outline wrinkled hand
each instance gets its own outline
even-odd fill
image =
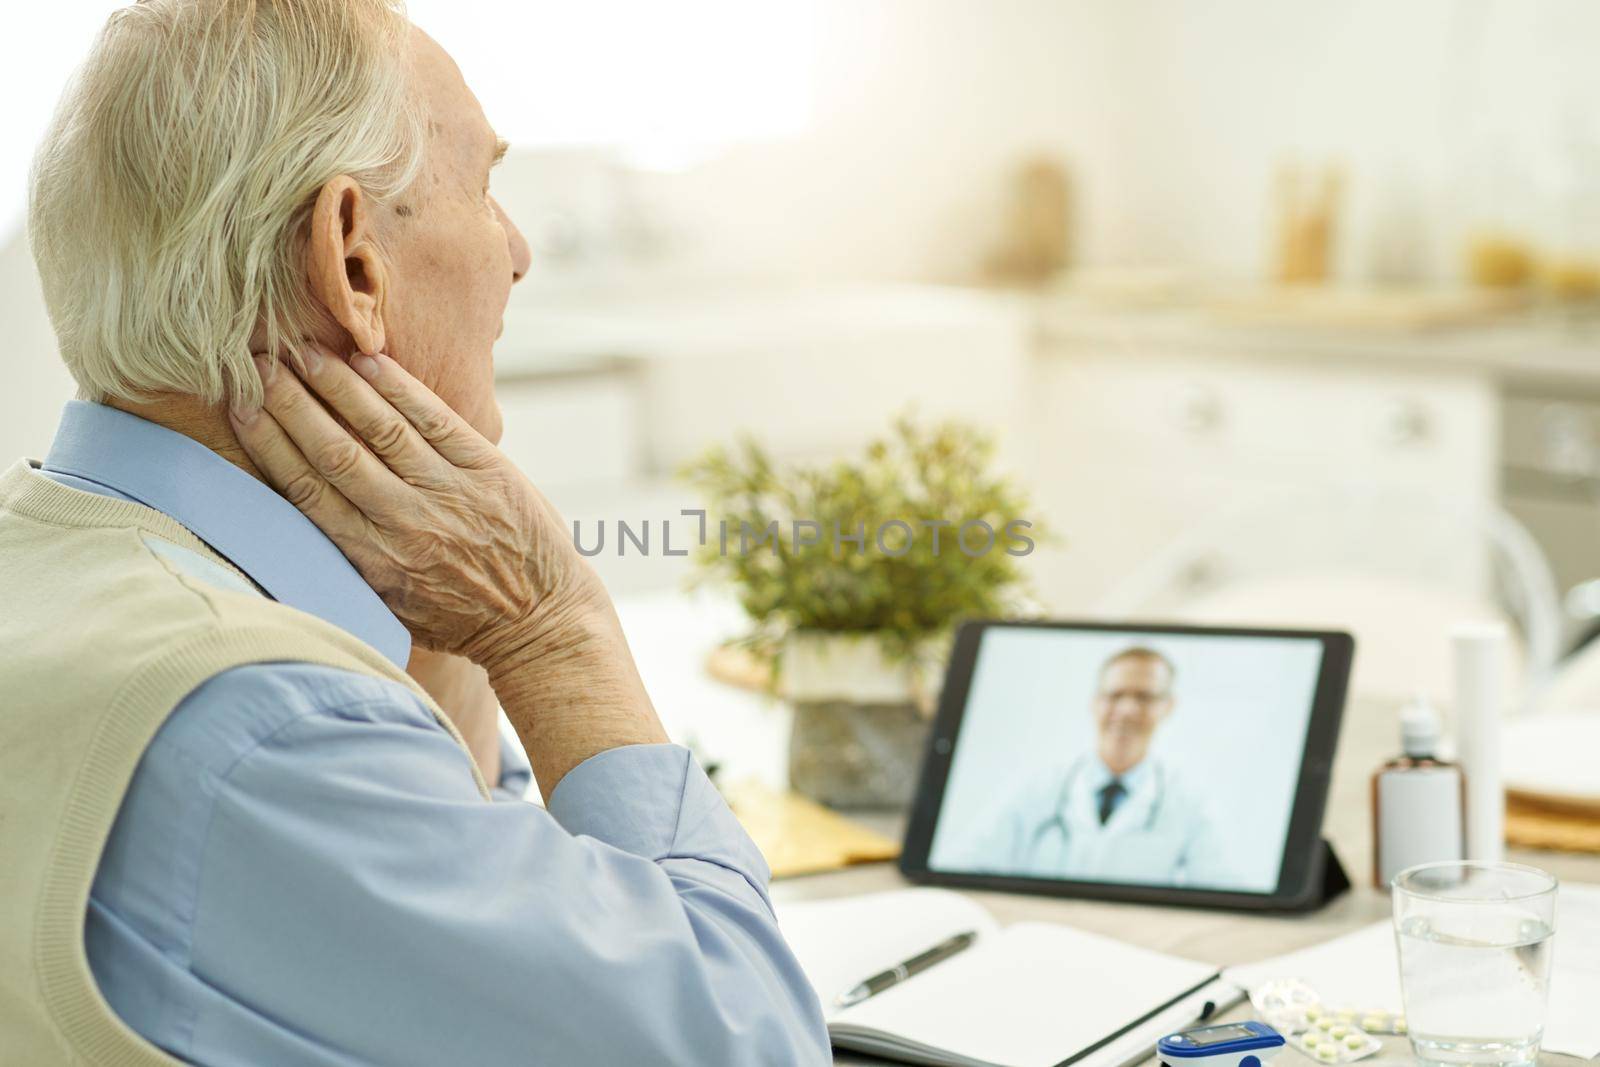
[[[305,382],[285,365],[257,356],[266,392],[263,409],[230,413],[241,446],[268,482],[327,534],[424,647],[463,655],[484,666],[529,622],[543,605],[592,583],[592,572],[574,549],[557,514],[535,487],[486,438],[389,357],[357,355],[347,362],[320,348],[304,349]]]

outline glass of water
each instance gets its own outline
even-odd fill
[[[1393,906],[1407,1022],[1415,1055],[1423,1064],[1438,1067],[1524,1067],[1535,1063],[1543,1034],[1552,958],[1558,880],[1529,865],[1446,862],[1420,865],[1401,872],[1393,881]]]

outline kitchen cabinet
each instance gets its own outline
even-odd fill
[[[1295,353],[1232,355],[1217,349],[1171,343],[1137,349],[1045,338],[1032,367],[1030,421],[1037,429],[1030,470],[1043,510],[1065,542],[1040,563],[1039,585],[1056,611],[1091,611],[1164,549],[1211,526],[1217,543],[1196,551],[1186,580],[1195,593],[1251,573],[1309,567],[1385,570],[1460,587],[1481,588],[1486,573],[1483,546],[1455,521],[1493,506],[1496,483],[1497,400],[1493,381],[1474,370],[1358,366],[1297,358]],[[1441,544],[1441,532],[1458,532]]]
[[[674,535],[686,528],[679,512],[699,502],[675,472],[713,444],[731,444],[747,433],[781,460],[821,460],[858,452],[870,439],[884,435],[897,415],[910,412],[924,418],[960,416],[995,434],[1003,456],[1015,463],[1027,435],[1020,414],[1031,347],[1030,319],[1018,301],[989,294],[929,286],[881,286],[849,290],[661,295],[609,301],[572,299],[557,307],[512,307],[496,360],[497,387],[506,421],[502,449],[546,491],[568,521],[579,521],[590,545],[602,520],[613,533],[604,551],[590,560],[614,593],[676,587],[688,576],[689,561],[660,552],[662,522],[674,519]],[[619,520],[638,531],[649,521],[657,537],[655,554],[618,554],[615,532]]]
[[[1600,389],[1525,386],[1508,390],[1502,405],[1503,446],[1501,495],[1505,508],[1529,529],[1546,553],[1558,586],[1565,594],[1570,613],[1563,636],[1568,645],[1593,638],[1600,629],[1600,494]]]
[[[1017,301],[991,294],[931,286],[882,285],[850,289],[685,294],[619,301],[571,299],[558,308],[512,307],[496,368],[502,380],[537,379],[575,363],[625,363],[634,374],[638,444],[634,477],[663,480],[711,445],[750,433],[778,456],[832,456],[884,433],[894,415],[911,410],[930,417],[958,414],[994,429],[1003,439],[1013,437],[1025,365],[1030,355],[1028,318]]]
[[[503,417],[502,449],[544,492],[559,494],[567,488],[624,483],[634,476],[641,462],[642,444],[639,384],[635,369],[622,361],[600,359],[590,364],[548,369],[543,373],[502,374],[495,386]]]
[[[931,286],[883,285],[850,289],[574,297],[555,307],[513,306],[497,357],[508,449],[567,515],[635,522],[672,516],[695,502],[672,472],[707,446],[749,432],[781,458],[824,458],[853,452],[903,410],[969,419],[996,433],[1001,457],[1034,491],[1034,518],[1057,534],[1025,562],[1046,612],[1090,614],[1133,596],[1164,559],[1183,557],[1182,573],[1166,584],[1175,601],[1255,577],[1312,568],[1327,574],[1377,574],[1452,592],[1465,602],[1492,603],[1500,576],[1484,529],[1502,503],[1502,407],[1517,393],[1600,396],[1600,347],[1592,337],[1516,322],[1410,331],[1297,329],[1229,324],[1196,312],[1098,312],[1052,296],[1028,297]],[[683,559],[616,559],[594,560],[606,579],[630,590],[675,587],[688,573]],[[1600,506],[1578,513],[1562,514],[1564,545],[1589,515],[1600,530]],[[1583,573],[1586,558],[1563,563],[1562,575]]]

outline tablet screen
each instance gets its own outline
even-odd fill
[[[1267,894],[1277,891],[1323,656],[1324,643],[1315,637],[1205,634],[989,626],[982,635],[927,859],[930,870],[951,874],[992,875]]]

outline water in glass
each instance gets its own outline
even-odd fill
[[[1420,907],[1396,919],[1401,973],[1408,1023],[1415,1052],[1423,1064],[1482,1067],[1532,1064],[1536,1060],[1543,1030],[1553,951],[1553,922],[1523,900],[1482,901],[1473,906]]]

